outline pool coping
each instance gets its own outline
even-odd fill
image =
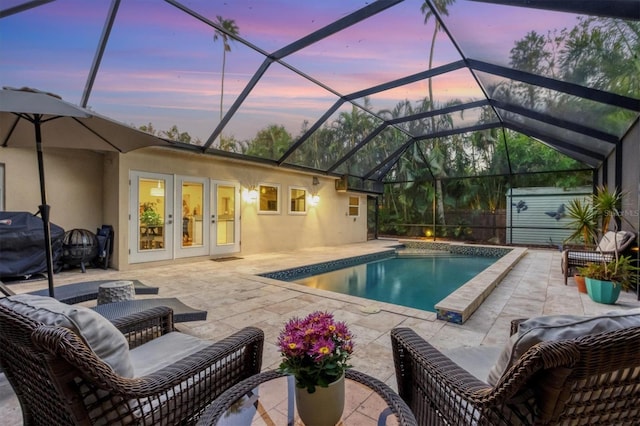
[[[374,253],[269,272],[260,273],[253,276],[289,289],[358,304],[365,313],[367,310],[395,312],[414,317],[426,319],[430,317],[457,324],[463,324],[491,293],[498,284],[527,252],[527,248],[519,247],[476,245],[453,242],[438,242],[411,240],[398,240],[398,244],[391,245],[386,249]],[[479,256],[502,256],[491,265],[435,305],[435,312],[422,310],[319,289],[310,288],[288,281],[291,277],[310,272],[325,272],[384,257],[395,252],[397,248],[403,248],[409,252],[434,251],[446,251],[459,254],[471,254]]]
[[[507,247],[491,246],[492,249],[503,249],[508,251],[494,263],[435,305],[437,319],[458,324],[462,324],[468,320],[495,288],[527,252],[527,248],[521,247]],[[453,250],[457,249],[458,245],[454,243],[450,243]],[[482,246],[465,246],[468,247],[484,247]]]

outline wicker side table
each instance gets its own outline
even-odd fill
[[[112,281],[99,285],[98,290],[97,305],[128,300],[133,300],[135,297],[135,290],[133,281]]]

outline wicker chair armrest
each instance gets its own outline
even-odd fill
[[[64,381],[76,388],[78,379],[82,378],[85,396],[89,401],[92,395],[98,399],[107,392],[110,403],[90,408],[94,420],[116,415],[122,424],[164,424],[163,419],[196,419],[214,399],[227,389],[238,382],[259,372],[261,367],[264,338],[263,330],[253,327],[247,327],[175,363],[144,377],[128,378],[119,376],[92,352],[75,333],[67,331],[60,327],[40,326],[32,337],[38,345],[60,355],[66,362],[56,367],[56,374],[67,377]]]
[[[478,379],[449,359],[449,358],[419,336],[412,329],[396,328],[391,331],[392,346],[399,394],[411,408],[419,424],[471,424],[482,415],[485,408],[496,403],[492,387]]]
[[[161,393],[185,381],[193,381],[194,384],[203,380],[211,386],[211,381],[219,381],[212,387],[220,390],[211,397],[216,398],[223,391],[237,382],[260,372],[261,368],[264,339],[264,333],[261,329],[254,327],[247,327],[219,341],[213,343],[209,346],[147,376],[132,379],[134,387],[141,386],[145,393]],[[199,389],[199,397],[204,397],[206,389]],[[205,371],[206,376],[202,377]]]
[[[110,320],[124,335],[128,339],[130,350],[160,336],[168,333],[174,331],[174,327],[173,312],[171,308],[162,306]]]

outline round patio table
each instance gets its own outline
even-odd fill
[[[207,426],[211,425],[224,426],[262,425],[267,424],[297,426],[304,426],[295,411],[294,378],[272,370],[260,373],[242,381],[227,390],[210,405],[198,421],[197,426]],[[391,388],[379,380],[350,368],[345,374],[345,405],[342,418],[338,425],[405,425],[412,426],[417,425],[416,419],[408,406]]]

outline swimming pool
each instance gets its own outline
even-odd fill
[[[286,280],[312,288],[325,290],[418,309],[434,312],[436,304],[496,261],[497,257],[477,256],[454,254],[447,252],[404,255],[400,252],[386,253],[383,258],[327,272],[316,274],[309,272],[291,276]]]
[[[293,283],[298,278],[318,274],[391,257],[398,252],[405,254],[413,253],[418,254],[434,253],[464,255],[476,257],[488,257],[493,258],[493,263],[435,305],[436,319],[463,325],[478,308],[507,274],[527,253],[527,248],[520,247],[491,246],[471,244],[458,244],[440,241],[427,241],[407,240],[394,244],[390,244],[388,249],[379,252],[328,261],[258,274],[258,276],[276,280],[271,283],[280,283],[287,288],[295,287],[314,295],[315,289]],[[420,317],[431,312],[421,309],[410,308],[390,303],[382,303],[382,308],[394,313],[394,306],[400,308],[404,313],[408,310],[415,310],[414,316]],[[337,298],[346,298],[366,301],[367,299],[334,293]],[[379,309],[377,306],[362,306],[366,311]],[[321,291],[325,296],[327,292]]]

